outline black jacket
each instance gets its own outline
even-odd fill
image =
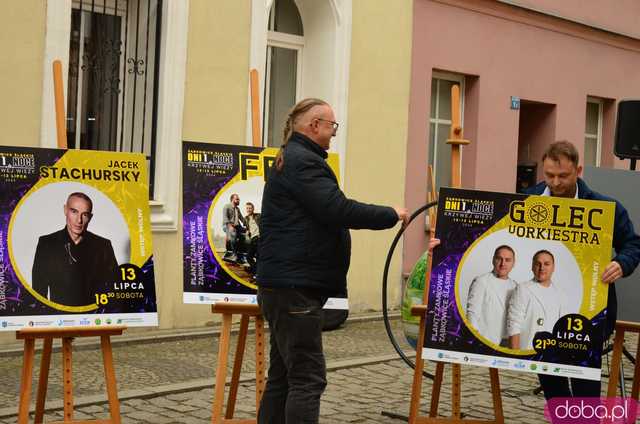
[[[262,200],[261,233],[257,279],[258,285],[262,287],[285,288],[310,288],[319,289],[329,296],[346,292],[346,275],[349,267],[351,247],[349,229],[384,229],[393,227],[398,220],[396,212],[390,207],[364,204],[345,197],[332,170],[325,161],[327,154],[321,147],[302,134],[294,133],[284,148],[284,166],[280,172],[274,166],[269,172]]]
[[[640,262],[640,236],[634,231],[634,227],[624,206],[618,201],[591,190],[583,180],[579,178],[577,182],[578,190],[578,199],[595,200],[615,202],[616,206],[615,211],[613,241],[613,247],[616,254],[613,260],[620,264],[623,272],[623,276],[626,277],[634,271]],[[606,336],[610,335],[613,331],[617,314],[617,299],[614,284],[610,284],[608,292],[607,321]],[[542,182],[524,192],[527,194],[541,195],[545,190],[546,184]]]
[[[71,239],[66,228],[59,231],[40,237],[37,246],[32,271],[32,288],[41,295],[53,302],[67,306],[82,306],[96,303],[95,295],[106,292],[118,279],[118,266],[110,240],[87,231],[83,235],[81,242],[76,245]]]

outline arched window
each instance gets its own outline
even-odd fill
[[[340,124],[340,129],[330,150],[340,154],[340,174],[344,176],[344,166],[346,155],[348,121],[347,116],[352,18],[352,0],[251,0],[251,36],[250,69],[257,69],[260,92],[262,139],[263,146],[281,146],[282,130],[288,109],[298,101],[307,97],[317,97],[330,103]],[[248,109],[246,141],[247,145],[252,145],[251,116]]]
[[[283,127],[286,114],[299,98],[301,90],[302,62],[302,53],[304,46],[304,33],[301,17],[294,0],[275,0],[269,13],[265,75],[265,94],[263,145],[268,146],[280,146],[282,140]]]

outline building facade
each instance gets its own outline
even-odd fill
[[[147,154],[153,183],[150,191],[160,328],[178,328],[204,326],[215,320],[207,306],[182,304],[182,263],[180,157],[182,140],[231,144],[251,144],[249,69],[258,69],[260,88],[260,116],[263,146],[279,146],[285,111],[298,100],[314,95],[332,103],[341,126],[331,149],[341,157],[341,183],[348,196],[371,203],[408,206],[413,211],[426,202],[428,165],[434,166],[437,186],[449,185],[450,164],[446,140],[450,126],[450,86],[460,83],[465,137],[473,142],[462,153],[463,187],[513,192],[527,174],[540,179],[539,155],[546,145],[557,139],[568,139],[577,144],[587,164],[610,167],[626,167],[612,155],[616,101],[640,96],[640,30],[636,24],[640,6],[635,0],[617,0],[615,11],[608,2],[585,0],[298,0],[11,0],[0,4],[0,45],[5,53],[0,65],[0,90],[5,100],[0,106],[1,144],[40,147],[56,147],[51,61],[58,58],[63,62],[69,148],[139,151]],[[354,231],[352,264],[348,278],[352,311],[379,310],[382,269],[394,232]],[[415,221],[404,240],[403,252],[391,262],[390,302],[400,298],[403,272],[408,273],[425,246],[424,224]]]

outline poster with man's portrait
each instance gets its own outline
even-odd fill
[[[0,312],[0,330],[17,330],[24,327],[85,326],[120,324],[135,326],[157,325],[157,316],[148,197],[148,181],[145,156],[141,154],[76,150],[0,147]]]
[[[435,248],[428,290],[428,307],[426,333],[423,354],[426,359],[596,380],[600,379],[601,351],[605,328],[608,286],[601,281],[602,273],[611,259],[612,240],[615,203],[544,196],[533,196],[442,188],[439,197],[436,236],[441,239],[441,245]]]
[[[188,303],[210,304],[218,302],[256,303],[256,271],[259,258],[261,203],[266,178],[277,153],[278,148],[260,148],[248,146],[200,143],[184,141],[183,146],[183,246],[184,285],[183,302]],[[324,307],[330,309],[348,309],[347,298],[330,298]],[[337,154],[329,154],[327,161],[338,177],[339,163]]]

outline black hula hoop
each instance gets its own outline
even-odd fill
[[[399,229],[390,247],[386,258],[382,283],[382,305],[383,319],[386,331],[391,343],[398,354],[401,358],[410,368],[415,369],[415,363],[410,360],[404,353],[397,342],[392,332],[388,315],[387,289],[388,285],[387,283],[390,264],[397,245],[405,230],[416,217],[431,208],[437,205],[437,202],[431,202],[416,210],[410,217],[407,224]],[[423,371],[423,376],[433,380],[434,376],[431,374]],[[416,349],[423,348],[420,346],[416,346]]]

